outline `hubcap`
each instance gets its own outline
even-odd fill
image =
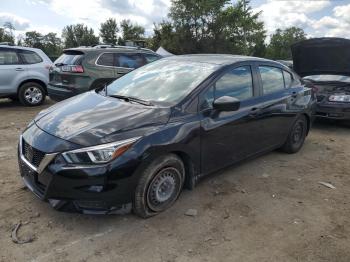
[[[179,190],[179,179],[180,175],[179,171],[174,168],[170,167],[162,170],[157,174],[151,183],[148,190],[147,199],[148,205],[152,210],[157,211],[161,211],[167,205],[173,201],[176,197]]]
[[[303,132],[303,125],[302,123],[298,123],[294,128],[293,134],[292,138],[293,136],[293,143],[297,144],[298,143],[302,140]]]
[[[26,89],[24,93],[24,96],[27,102],[31,104],[39,104],[37,103],[41,102],[43,96],[42,91],[38,88],[34,86]]]

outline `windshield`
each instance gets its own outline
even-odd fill
[[[212,73],[217,69],[217,65],[212,64],[187,61],[181,61],[174,59],[162,59],[135,70],[116,80],[107,86],[107,95],[111,96],[115,95],[124,96],[129,96],[148,101],[174,103],[178,102],[187,95]]]
[[[310,75],[312,76],[307,76],[303,78],[306,79],[313,81],[320,82],[343,82],[350,83],[350,77],[346,76],[336,75]]]

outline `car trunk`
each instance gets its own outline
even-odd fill
[[[82,65],[82,61],[85,55],[82,51],[74,50],[65,50],[61,56],[55,61],[53,66],[50,69],[49,80],[50,78],[50,84],[55,85],[63,85],[69,87],[73,87],[76,83],[77,79],[82,77],[85,78],[86,74],[84,73],[84,69]]]

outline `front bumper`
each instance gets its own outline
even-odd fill
[[[350,120],[350,103],[340,103],[325,102],[321,103],[317,103],[315,111],[315,115],[316,117],[332,119],[345,120]]]
[[[55,101],[61,101],[68,98],[72,97],[81,93],[85,91],[80,91],[77,89],[62,85],[56,85],[48,84],[47,89],[49,98]]]
[[[20,141],[18,151],[18,158],[20,173],[26,187],[42,200],[47,201],[56,209],[62,211],[75,211],[83,213],[92,214],[127,213],[131,210],[131,204],[136,183],[133,175],[125,175],[131,168],[126,165],[117,167],[113,167],[109,164],[94,166],[68,166],[64,163],[59,154],[55,154],[50,161],[47,161],[46,166],[39,165],[39,167],[33,166],[23,153],[23,147]],[[41,163],[43,163],[47,155],[51,156],[54,154],[46,154]]]

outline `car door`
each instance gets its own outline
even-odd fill
[[[283,144],[287,137],[290,127],[294,120],[297,111],[290,110],[290,106],[297,94],[289,87],[291,86],[290,79],[287,79],[287,72],[290,75],[287,71],[284,77],[284,70],[276,65],[260,63],[256,63],[256,70],[258,74],[261,96],[259,103],[256,105],[257,109],[256,119],[258,119],[263,123],[262,127],[264,131],[262,139],[263,144],[263,148],[269,149]]]
[[[0,47],[0,80],[1,78],[0,85],[0,93],[5,95],[10,94],[14,94],[17,92],[17,88],[20,82],[26,78],[26,71],[23,66],[19,56],[16,49],[10,48],[6,48]]]
[[[255,113],[256,105],[259,101],[259,96],[258,81],[255,72],[250,64],[241,64],[229,68],[206,90],[200,96],[199,108],[201,120],[201,159],[202,173],[208,173],[245,158],[260,151],[262,142],[261,139],[264,133],[262,120],[255,118]],[[241,103],[238,111],[219,111],[212,106],[214,100],[223,96],[230,96],[239,99]]]
[[[117,78],[116,67],[115,54],[111,52],[105,52],[101,54],[97,57],[96,64],[96,70],[92,76],[96,79],[94,83],[93,84],[93,88],[98,88],[110,83],[116,79]]]

